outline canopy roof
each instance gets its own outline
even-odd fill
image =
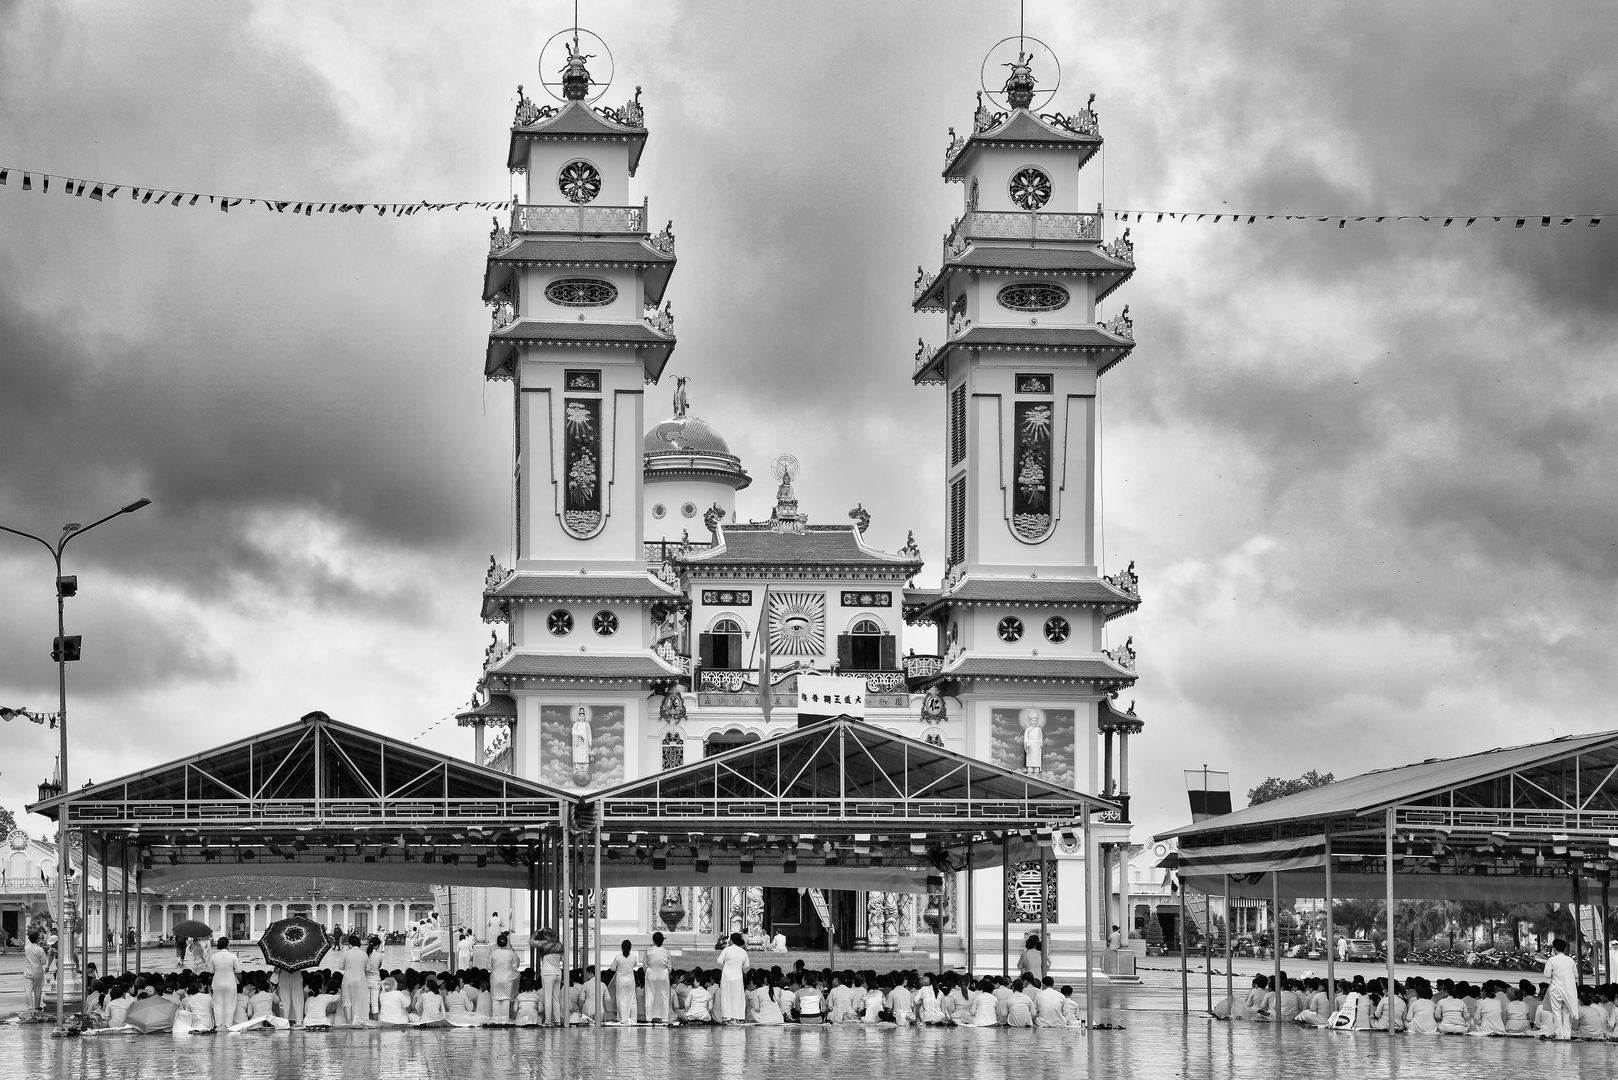
[[[604,881],[614,885],[696,883],[762,884],[777,878],[803,886],[920,887],[947,866],[959,869],[970,845],[978,866],[999,865],[1002,838],[1011,840],[1013,859],[1038,857],[1030,852],[1089,809],[1113,810],[1115,803],[890,732],[862,721],[840,716],[581,798],[600,820],[605,854]]]
[[[1618,837],[1618,732],[1602,732],[1376,771],[1161,833],[1156,839],[1179,838],[1183,878],[1190,887],[1218,891],[1231,874],[1237,894],[1267,895],[1269,873],[1279,873],[1285,896],[1324,896],[1324,868],[1330,856],[1335,896],[1383,896],[1390,828],[1393,840],[1393,877],[1396,896],[1531,901],[1569,901],[1574,881],[1607,880],[1618,863],[1612,840]]]
[[[352,726],[315,711],[293,724],[34,804],[28,810],[55,819],[65,806],[70,825],[131,838],[148,861],[146,881],[242,873],[242,863],[256,863],[255,874],[354,877],[489,884],[525,882],[527,869],[506,860],[540,836],[537,831],[559,823],[573,801],[570,794]],[[493,856],[506,866],[449,870],[416,857],[440,849],[447,855]]]

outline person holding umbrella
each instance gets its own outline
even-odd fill
[[[294,915],[270,924],[258,943],[266,961],[276,969],[276,984],[283,1018],[300,1027],[305,1023],[306,1001],[303,971],[318,966],[332,945],[322,926],[304,915]]]

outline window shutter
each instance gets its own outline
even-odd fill
[[[881,640],[881,653],[880,668],[884,671],[892,671],[897,669],[896,640],[895,635],[882,635]]]
[[[839,669],[843,671],[855,670],[853,642],[853,636],[848,634],[838,635],[837,648]]]
[[[714,646],[715,635],[708,633],[700,633],[699,638],[699,664],[704,669],[711,669],[715,667]]]
[[[951,467],[961,462],[966,457],[966,389],[963,382],[951,391],[949,409],[949,450]]]
[[[947,543],[947,563],[951,568],[965,561],[966,476],[959,476],[950,485],[948,504]]]

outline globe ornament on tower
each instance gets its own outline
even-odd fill
[[[980,72],[980,80],[985,95],[996,105],[1005,110],[1032,109],[1047,104],[1055,95],[1061,84],[1060,64],[1054,52],[1041,39],[1025,36],[1010,36],[996,43],[986,54]],[[1040,85],[1040,74],[1049,84],[1048,89]],[[990,82],[999,78],[1002,71],[1006,73],[1003,82]]]
[[[607,91],[615,73],[611,51],[600,36],[585,28],[573,27],[554,34],[542,48],[538,65],[542,85],[552,97],[565,102],[578,101],[589,105],[600,99]],[[591,72],[589,65],[594,60],[598,74],[605,63],[605,79]]]

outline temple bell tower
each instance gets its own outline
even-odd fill
[[[1098,307],[1135,273],[1129,233],[1103,243],[1102,214],[1081,207],[1081,172],[1103,146],[1093,99],[1074,114],[1036,110],[1053,102],[1034,76],[1039,60],[1015,37],[1017,50],[1005,85],[980,92],[969,135],[950,134],[942,177],[962,187],[962,211],[943,238],[939,271],[918,270],[913,309],[946,316],[942,345],[918,344],[913,381],[943,389],[940,451],[944,459],[945,568],[940,590],[919,590],[907,599],[911,619],[936,625],[943,665],[932,681],[959,711],[967,753],[1122,801],[1121,821],[1100,827],[1097,856],[1104,868],[1128,844],[1127,741],[1143,724],[1112,699],[1136,680],[1132,643],[1105,650],[1104,626],[1141,603],[1133,568],[1106,577],[1096,555],[1100,378],[1129,355],[1135,344],[1127,306],[1104,322]],[[1082,907],[1082,851],[1056,838],[1053,862],[1020,870],[1028,901],[1012,921],[1029,921],[1041,906],[1047,923],[1075,929],[1120,920],[1120,912]],[[1000,922],[999,873],[977,881],[979,933]]]

